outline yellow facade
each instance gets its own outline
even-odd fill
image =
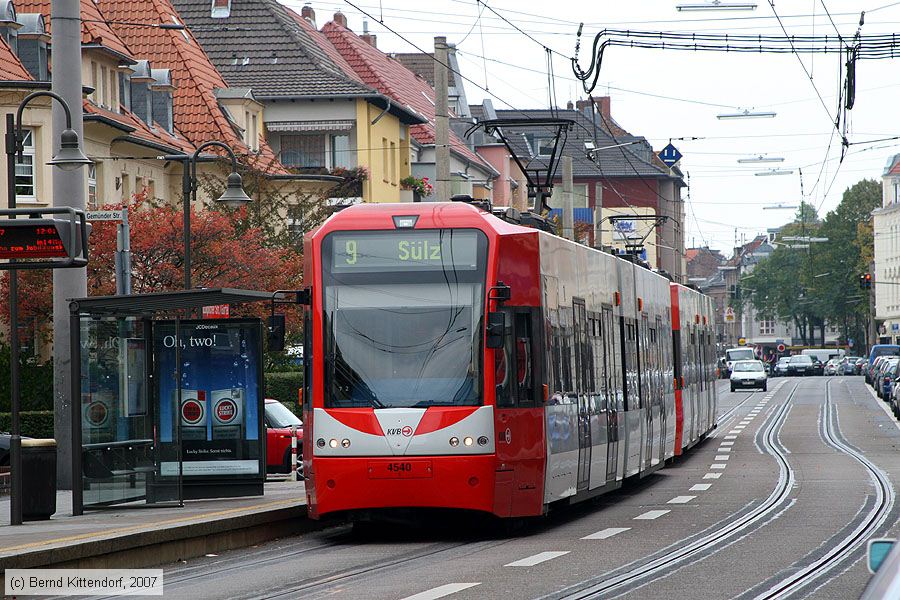
[[[400,180],[410,175],[409,127],[401,122],[396,116],[386,112],[374,125],[373,121],[383,113],[383,109],[365,100],[359,99],[356,104],[357,112],[357,164],[366,168],[369,174],[363,185],[363,202],[401,202]]]

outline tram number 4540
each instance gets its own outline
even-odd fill
[[[396,479],[398,478],[407,479],[432,478],[432,461],[428,460],[411,460],[409,461],[370,461],[368,465],[368,475],[370,479]]]

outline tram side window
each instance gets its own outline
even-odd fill
[[[533,406],[535,398],[534,371],[535,357],[533,351],[533,320],[531,315],[527,313],[516,313],[515,318],[515,353],[516,367],[517,399],[519,407]]]
[[[515,405],[512,378],[512,348],[514,342],[512,332],[511,315],[505,312],[505,325],[504,338],[505,342],[503,347],[494,350],[495,376],[495,402],[498,407],[511,407]]]
[[[312,339],[313,335],[311,314],[311,310],[305,310],[303,316],[304,359],[303,362],[303,385],[302,412],[312,413],[312,407],[313,363],[313,355],[312,350],[313,346]]]

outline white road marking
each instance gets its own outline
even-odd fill
[[[728,466],[724,463],[714,463],[709,467],[712,469],[724,469]]]
[[[401,600],[435,600],[458,592],[467,589],[480,585],[480,583],[455,583],[447,584],[407,597]]]
[[[734,445],[734,441],[733,440],[731,441],[724,441],[719,444],[722,446],[732,446]]]
[[[555,558],[568,554],[570,551],[547,551],[504,565],[507,567],[530,567]]]
[[[678,496],[666,502],[669,504],[683,504],[687,503],[696,498],[696,496]]]
[[[725,446],[717,449],[717,452],[730,452],[732,449],[733,448],[729,446]]]
[[[688,490],[691,491],[705,491],[709,489],[710,488],[712,484],[695,484]],[[718,475],[720,474],[715,474]]]
[[[626,527],[614,527],[612,528],[607,528],[589,535],[581,538],[581,539],[585,540],[589,540],[606,539],[629,530],[632,528]]]
[[[720,473],[708,473],[704,475],[703,479],[718,479],[720,478],[722,474]]]
[[[730,456],[728,455],[716,455],[714,460],[719,461],[725,461],[729,460]]]
[[[733,440],[737,438],[737,435],[727,435],[723,438],[726,440]]]
[[[653,520],[658,518],[670,512],[670,510],[652,510],[635,517],[634,516],[634,520]]]
[[[742,429],[738,429],[736,428],[728,432],[730,433],[732,437],[736,437],[737,436],[735,435],[740,433]],[[725,439],[729,439],[729,435],[728,437],[727,435]]]

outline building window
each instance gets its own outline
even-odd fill
[[[388,151],[389,153],[388,141],[386,138],[382,138],[382,143],[381,147],[382,153],[382,158],[383,180],[385,183],[389,183],[389,162]]]
[[[537,139],[536,142],[538,156],[547,157],[551,156],[555,143],[555,139]]]
[[[87,199],[89,208],[97,208],[97,166],[96,162],[89,165],[87,169],[87,182],[88,192]]]
[[[281,162],[286,166],[296,168],[326,168],[326,134],[304,134],[302,135],[281,135]]]
[[[395,185],[397,184],[397,166],[396,161],[397,155],[396,144],[392,141],[390,144],[390,179],[392,184]]]
[[[92,103],[99,106],[101,102],[102,92],[100,89],[99,76],[99,67],[96,62],[91,61],[90,65],[91,67],[91,83],[93,90],[89,97]]]
[[[353,168],[354,164],[352,153],[350,147],[350,137],[347,135],[331,135],[331,167]]]
[[[15,184],[17,200],[36,201],[36,186],[34,164],[35,166],[35,154],[34,131],[26,128],[23,132],[23,155],[20,161],[17,155],[15,166]]]
[[[893,184],[893,188],[894,194],[893,203],[897,203],[900,202],[900,180],[894,180]]]
[[[301,240],[304,233],[303,212],[303,207],[296,205],[288,206],[288,217],[287,224],[288,232],[294,240],[299,242]]]
[[[259,151],[259,139],[258,120],[258,116],[255,112],[251,115],[250,124],[251,136],[249,146],[251,150],[255,151]]]
[[[230,15],[230,0],[212,0],[211,13],[211,17],[216,18],[228,18]]]
[[[119,108],[121,113],[121,109],[131,110],[131,83],[129,74],[118,72],[119,96]]]
[[[760,335],[775,335],[775,323],[774,319],[761,319],[759,322],[759,331]]]
[[[131,199],[131,179],[129,174],[124,171],[121,175],[121,180],[122,200],[125,202],[129,202]]]

